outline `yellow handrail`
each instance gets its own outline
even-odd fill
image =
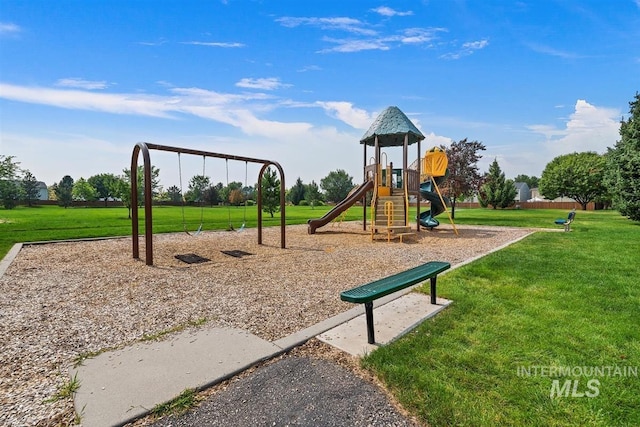
[[[392,201],[386,201],[384,207],[384,213],[387,218],[387,241],[390,242],[390,237],[391,231],[390,231],[393,224],[393,220],[394,204]]]

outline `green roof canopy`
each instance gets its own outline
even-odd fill
[[[377,134],[379,146],[381,147],[404,146],[405,135],[408,135],[408,146],[424,139],[424,136],[398,107],[390,106],[381,113],[375,120],[359,142],[362,144],[366,144],[370,146],[375,146],[375,138]]]

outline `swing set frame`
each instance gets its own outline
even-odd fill
[[[138,158],[141,152],[143,159],[144,211],[145,227],[145,251],[146,265],[153,265],[152,197],[151,184],[151,169],[150,150],[155,150],[196,155],[206,157],[222,158],[227,160],[234,160],[262,164],[258,177],[257,203],[258,213],[258,244],[262,245],[262,181],[264,173],[268,167],[272,165],[278,170],[280,177],[280,210],[281,214],[280,233],[281,240],[280,244],[282,249],[286,248],[285,190],[285,177],[283,169],[279,163],[271,160],[246,157],[170,146],[139,142],[133,147],[130,176],[131,180],[132,232],[132,254],[134,259],[139,259],[139,241],[137,176]]]

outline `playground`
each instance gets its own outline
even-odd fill
[[[279,227],[265,228],[263,245],[256,244],[256,228],[240,232],[203,232],[195,238],[179,232],[154,236],[154,267],[146,266],[142,260],[131,259],[129,238],[24,246],[0,280],[0,285],[13,300],[4,318],[2,336],[10,337],[3,350],[11,363],[3,365],[1,376],[15,392],[7,408],[24,411],[18,418],[47,419],[70,410],[68,401],[43,403],[67,378],[62,368],[84,357],[190,327],[237,327],[271,342],[354,307],[339,300],[340,291],[437,258],[455,265],[486,253],[530,233],[525,229],[486,227],[461,227],[459,237],[446,225],[402,245],[373,242],[358,221],[327,226],[315,235],[308,235],[306,225],[287,226],[287,249],[279,248]],[[174,255],[194,253],[211,261],[189,264],[177,260]],[[236,250],[252,254],[236,257],[220,252]]]
[[[388,108],[360,141],[364,148],[364,181],[322,218],[310,218],[307,224],[285,226],[284,171],[274,161],[139,143],[132,158],[132,182],[136,182],[137,154],[143,153],[145,195],[151,195],[149,148],[203,156],[226,159],[263,164],[257,182],[270,164],[278,167],[281,180],[281,226],[263,228],[259,203],[257,229],[240,227],[240,231],[206,231],[153,234],[151,199],[144,200],[144,237],[138,230],[138,211],[133,210],[132,237],[87,241],[74,241],[18,246],[11,251],[0,278],[3,349],[0,383],[12,390],[0,407],[0,421],[10,424],[68,424],[75,416],[70,399],[75,379],[69,379],[68,366],[115,350],[130,349],[142,342],[171,337],[186,330],[205,332],[219,328],[241,330],[271,344],[354,308],[340,298],[342,291],[389,276],[396,277],[432,261],[458,267],[532,234],[535,229],[455,224],[447,209],[448,201],[439,188],[446,177],[446,153],[432,147],[423,158],[420,143],[424,137],[396,107]],[[598,269],[591,256],[607,252],[594,247],[611,248],[613,225],[592,221],[589,232],[587,214],[582,212],[577,233],[558,233],[552,238],[537,234],[518,245],[454,271],[444,289],[455,303],[426,328],[436,328],[439,340],[431,340],[431,333],[413,334],[396,344],[382,347],[363,359],[378,376],[393,385],[384,357],[392,355],[394,363],[435,377],[406,395],[416,396],[442,382],[449,390],[452,372],[463,374],[460,389],[471,383],[474,391],[461,393],[461,409],[480,397],[476,384],[485,384],[494,420],[509,421],[540,410],[527,397],[508,407],[492,395],[494,375],[475,375],[475,369],[451,369],[447,362],[424,369],[433,360],[461,359],[451,366],[467,366],[469,354],[477,359],[471,364],[482,371],[502,364],[483,360],[488,356],[508,361],[503,368],[504,396],[517,396],[524,383],[513,372],[511,354],[528,352],[523,360],[552,365],[544,356],[561,350],[576,363],[585,363],[585,354],[600,346],[600,329],[627,331],[628,325],[604,305],[583,303],[601,292],[589,283],[611,287],[618,286],[608,278],[627,267],[630,255],[610,257],[608,262],[622,265],[612,270]],[[588,360],[608,366],[637,353],[623,338],[612,354],[602,351]],[[446,404],[433,409],[428,416],[445,424],[467,413],[452,413],[453,406]],[[393,168],[382,148],[403,147],[402,168]],[[362,221],[341,222],[342,213],[361,200]],[[622,419],[628,414],[609,398],[597,401],[609,412]],[[562,256],[572,252],[573,262],[592,268],[588,279],[581,269],[566,269]],[[621,307],[634,301],[617,292],[608,294],[611,306]],[[553,419],[564,409],[547,398],[539,399]],[[574,419],[584,419],[589,406],[573,405]],[[409,165],[408,145],[417,144],[417,160]],[[399,398],[415,414],[426,406]],[[573,339],[588,350],[567,348],[563,341]],[[555,222],[570,232],[573,216]],[[598,322],[572,322],[587,315],[602,319]],[[615,278],[620,284],[635,274],[619,275]],[[475,420],[486,418],[482,410],[469,416]],[[417,218],[409,218],[413,203],[417,204]],[[375,147],[374,158],[367,158],[367,146]],[[438,221],[435,216],[446,213],[450,221]],[[629,387],[629,378],[620,378],[618,383]],[[420,209],[421,200],[429,200],[430,206]],[[415,387],[412,382],[401,385],[400,389]],[[136,205],[136,192],[132,185],[132,202]],[[544,225],[554,224],[544,213]],[[413,362],[423,356],[422,365]],[[512,253],[503,260],[502,252]]]

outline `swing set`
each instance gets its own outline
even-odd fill
[[[178,152],[178,161],[179,179],[181,202],[181,209],[183,230],[187,235],[196,236],[201,233],[204,222],[204,193],[202,191],[200,203],[201,207],[200,214],[200,224],[195,232],[190,232],[187,227],[185,211],[186,200],[184,194],[182,177],[181,154],[182,153]],[[240,232],[245,229],[246,223],[247,197],[244,197],[244,208],[243,221],[241,227],[236,231]],[[234,229],[231,219],[231,209],[229,204],[228,211],[228,231],[233,231]],[[228,159],[225,159],[226,179],[227,189],[229,186],[229,174]],[[248,176],[248,161],[245,161],[245,175],[244,188],[247,188]],[[206,177],[206,156],[203,154],[202,178]]]
[[[180,189],[182,194],[182,176],[180,155],[185,154],[203,156],[203,176],[205,176],[206,168],[206,157],[221,158],[225,159],[227,182],[228,186],[228,160],[245,161],[245,187],[247,179],[247,163],[257,163],[262,164],[258,177],[257,201],[258,217],[258,244],[262,245],[262,181],[264,173],[268,167],[272,165],[278,170],[280,177],[280,202],[281,222],[280,226],[281,234],[280,245],[283,250],[286,246],[285,227],[285,179],[284,172],[279,163],[274,161],[184,148],[139,142],[134,146],[131,161],[131,171],[130,176],[131,180],[132,232],[132,254],[134,259],[139,259],[139,245],[138,204],[137,177],[138,157],[142,152],[143,162],[145,242],[146,265],[153,266],[153,242],[152,209],[151,172],[150,150],[155,150],[178,153],[178,157],[180,177]],[[200,225],[196,231],[191,233],[187,230],[184,212],[185,199],[182,195],[182,207],[183,229],[190,235],[197,235],[202,231],[203,221],[204,204],[202,204]],[[246,200],[244,221],[239,231],[243,230],[246,224]],[[231,225],[231,213],[229,209],[229,225]]]

